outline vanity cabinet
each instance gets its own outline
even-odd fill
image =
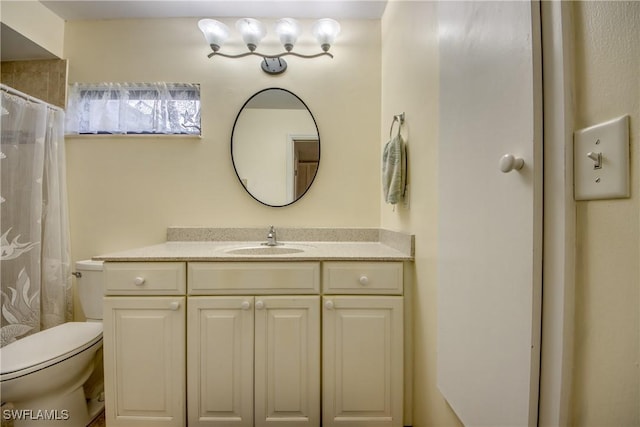
[[[188,266],[189,307],[188,312],[188,387],[189,403],[188,414],[189,426],[273,426],[312,427],[320,424],[320,262],[191,262]]]
[[[323,301],[323,427],[339,426],[385,427],[394,426],[402,426],[403,364],[402,297],[384,297],[324,296]]]
[[[403,267],[402,263],[354,262],[323,262],[323,318],[322,329],[323,355],[323,426],[402,427],[403,409],[403,377],[404,373],[403,354]]]
[[[258,262],[188,262],[188,295],[274,295],[303,294],[316,295],[320,293],[320,262],[267,262],[262,261]]]
[[[303,427],[320,425],[320,308],[319,296],[237,296],[189,297],[188,326],[188,426],[285,426]]]
[[[254,351],[254,321],[253,297],[190,297],[189,302],[187,322],[189,333],[187,337],[189,352],[187,356],[188,396],[188,414],[189,426],[251,426],[253,421],[253,399],[254,381],[253,377]]]
[[[110,427],[129,426],[168,426],[183,427],[185,418],[185,297],[105,297],[103,318],[104,328],[103,336],[106,404],[106,422]]]
[[[185,355],[186,296],[186,263],[182,262],[107,262],[104,266],[105,288],[103,319],[103,334],[106,410],[106,422],[111,427],[140,426],[168,426],[183,427],[185,423],[186,382],[185,377],[186,362]]]
[[[365,427],[401,427],[403,418],[403,323],[403,262],[306,261],[208,262],[201,261],[177,262],[105,262],[104,337],[107,424],[111,427],[129,426],[300,427],[360,426]]]

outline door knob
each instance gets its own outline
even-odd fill
[[[251,303],[248,301],[243,301],[241,304],[241,309],[243,310],[247,310],[251,307]]]
[[[325,303],[325,308],[329,310],[332,310],[334,307],[334,302],[331,300],[327,300]]]
[[[500,169],[503,173],[507,173],[513,170],[520,170],[524,165],[524,160],[515,156],[511,154],[506,154],[500,158],[499,165]]]
[[[169,309],[173,311],[175,311],[179,309],[180,307],[180,302],[176,301],[174,301],[169,304]]]
[[[261,300],[257,300],[255,304],[255,308],[259,310],[262,310],[265,306],[264,302]]]
[[[140,286],[144,284],[146,280],[144,277],[139,276],[134,278],[134,283],[136,286]]]

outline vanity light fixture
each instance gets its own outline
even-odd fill
[[[340,32],[340,24],[335,20],[328,18],[320,19],[313,24],[311,31],[322,49],[320,53],[310,55],[300,54],[292,50],[301,32],[301,28],[297,21],[291,18],[283,18],[278,20],[275,25],[275,31],[286,52],[270,55],[261,53],[256,50],[260,42],[266,35],[267,31],[265,25],[257,19],[249,18],[241,18],[236,23],[236,27],[249,51],[239,54],[233,55],[220,52],[221,47],[230,35],[229,28],[221,22],[211,19],[202,19],[197,23],[212,51],[207,57],[220,56],[228,58],[239,58],[251,55],[262,57],[261,67],[267,74],[279,74],[285,71],[288,63],[281,57],[291,55],[308,59],[323,56],[333,57],[329,50]]]

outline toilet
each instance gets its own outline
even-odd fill
[[[104,408],[102,393],[94,391],[88,400],[84,386],[90,376],[101,378],[102,372],[101,350],[102,346],[102,301],[103,293],[102,262],[88,260],[75,263],[79,298],[87,322],[68,322],[33,334],[0,348],[0,397],[3,403],[11,403],[12,407],[3,405],[2,419],[14,419],[14,427],[45,426],[85,427]],[[102,387],[100,378],[97,387]],[[95,366],[97,371],[92,376]]]

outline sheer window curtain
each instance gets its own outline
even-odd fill
[[[48,328],[72,319],[71,268],[67,203],[64,133],[64,112],[40,102],[35,102],[7,92],[4,85],[1,92],[0,207],[1,256],[0,260],[1,292],[1,342],[2,346],[42,329]]]
[[[69,86],[67,108],[66,134],[95,134],[99,133],[116,134],[200,134],[200,89],[198,84],[156,82],[158,83],[103,83],[95,84],[75,83]]]

